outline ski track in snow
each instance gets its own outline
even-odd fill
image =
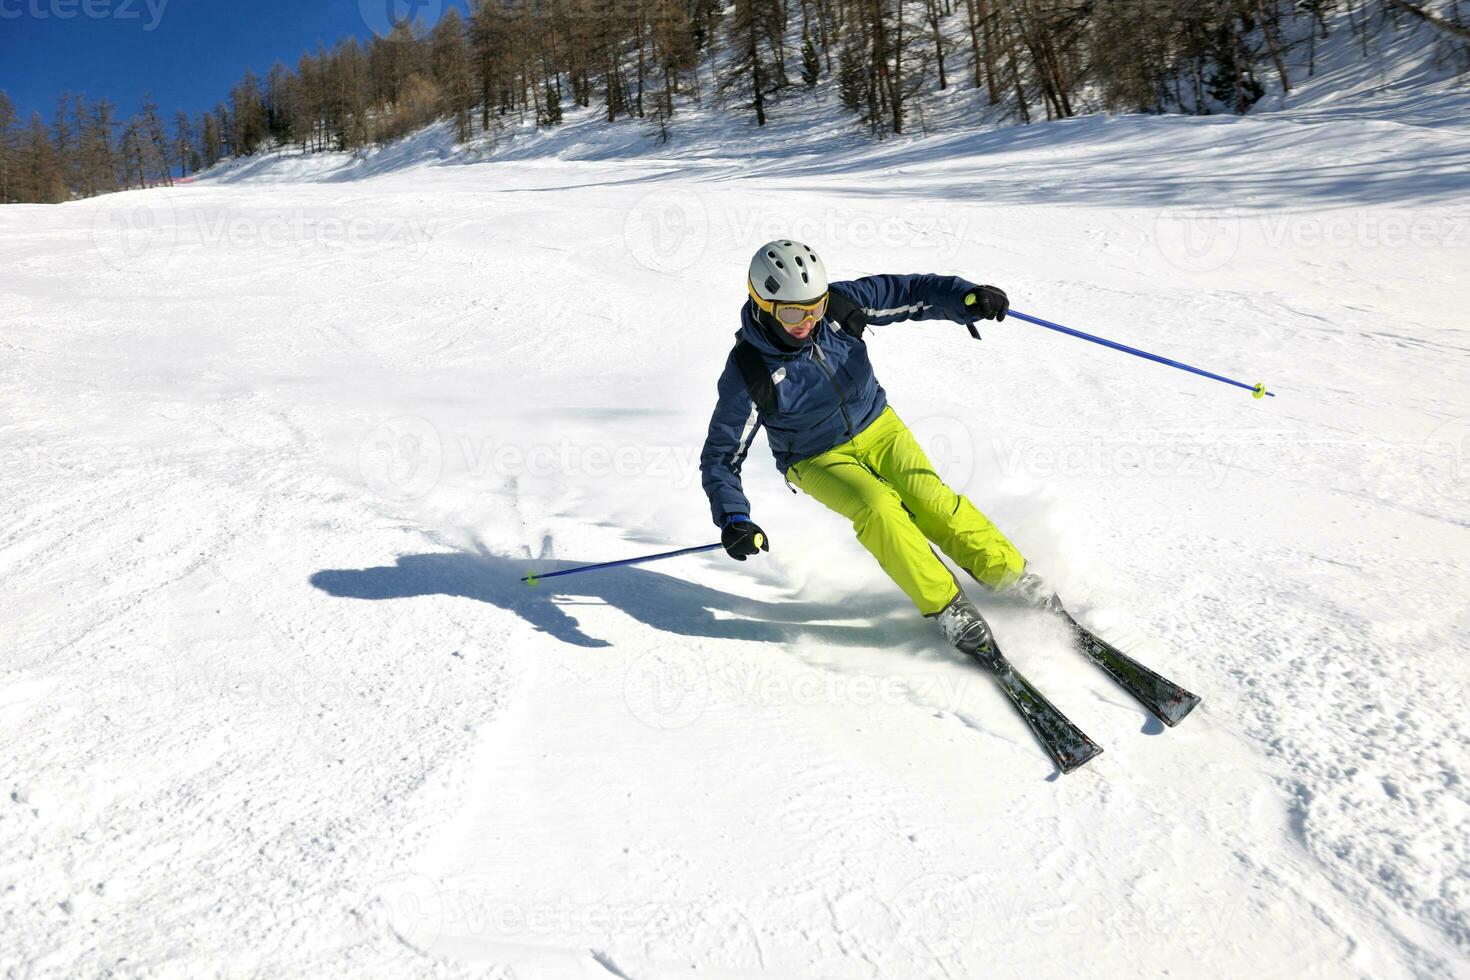
[[[1470,341],[1466,335],[1470,155],[1459,132],[1415,129],[1424,170],[1375,181],[1374,163],[1407,137],[1351,119],[1243,119],[1244,150],[1223,122],[1130,118],[1036,126],[1008,148],[985,136],[751,163],[522,160],[484,166],[420,166],[345,185],[279,170],[61,206],[1,210],[0,561],[3,628],[0,896],[6,975],[131,974],[952,977],[1097,975],[1470,976],[1465,749]],[[931,270],[1002,284],[1018,308],[1254,381],[1263,376],[1280,396],[1270,402],[1012,321],[984,326],[977,346],[955,325],[893,325],[870,336],[879,378],[945,472],[1014,537],[1089,624],[1205,701],[1167,734],[1039,617],[995,607],[996,635],[1018,666],[1108,752],[1078,773],[1059,778],[994,684],[946,652],[860,550],[839,518],[788,492],[759,446],[746,466],[747,487],[775,550],[743,567],[711,555],[521,587],[521,574],[713,540],[695,465],[759,231],[805,220],[836,276]],[[1439,235],[1387,245],[1364,231],[1417,220]]]

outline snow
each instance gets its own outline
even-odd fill
[[[822,146],[797,118],[757,154],[715,124],[666,149],[580,145],[594,120],[473,158],[452,152],[442,127],[363,159],[282,157],[227,167],[187,187],[0,210],[1,587],[0,964],[8,975],[975,976],[1470,976],[1466,761],[1470,409],[1470,162],[1461,92],[1438,83],[1237,118],[1091,117],[1032,127]],[[1017,308],[1273,388],[1272,401],[1013,321],[982,327],[983,344],[950,324],[875,329],[871,354],[892,401],[946,473],[1013,537],[1090,625],[1205,700],[1179,728],[1165,731],[1079,654],[1046,616],[986,606],[1003,648],[1107,753],[1062,778],[992,683],[945,650],[834,516],[788,490],[758,445],[745,479],[773,552],[739,566],[717,553],[522,586],[520,575],[713,541],[695,465],[754,244],[777,232],[816,239],[835,273],[950,271],[1007,288]]]

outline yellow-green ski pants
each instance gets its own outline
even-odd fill
[[[930,547],[931,542],[984,585],[997,589],[1006,588],[1022,575],[1026,562],[1012,543],[964,497],[957,494],[943,482],[905,424],[890,407],[852,440],[791,465],[786,476],[795,486],[851,521],[859,541],[925,616],[940,612],[958,593],[957,581]]]

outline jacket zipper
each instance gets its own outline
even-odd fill
[[[839,396],[839,406],[846,428],[846,433],[849,439],[854,438],[851,419],[846,406],[845,392],[828,366],[824,355],[817,344],[813,342],[812,347],[815,359]]]

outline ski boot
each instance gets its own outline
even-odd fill
[[[1039,575],[1030,571],[1025,571],[1019,579],[1001,593],[1006,596],[1014,598],[1030,607],[1055,613],[1065,613],[1060,600],[1054,588]]]
[[[959,651],[974,658],[989,669],[998,670],[1004,662],[995,644],[989,627],[974,605],[961,591],[944,610],[934,615],[947,640]]]

